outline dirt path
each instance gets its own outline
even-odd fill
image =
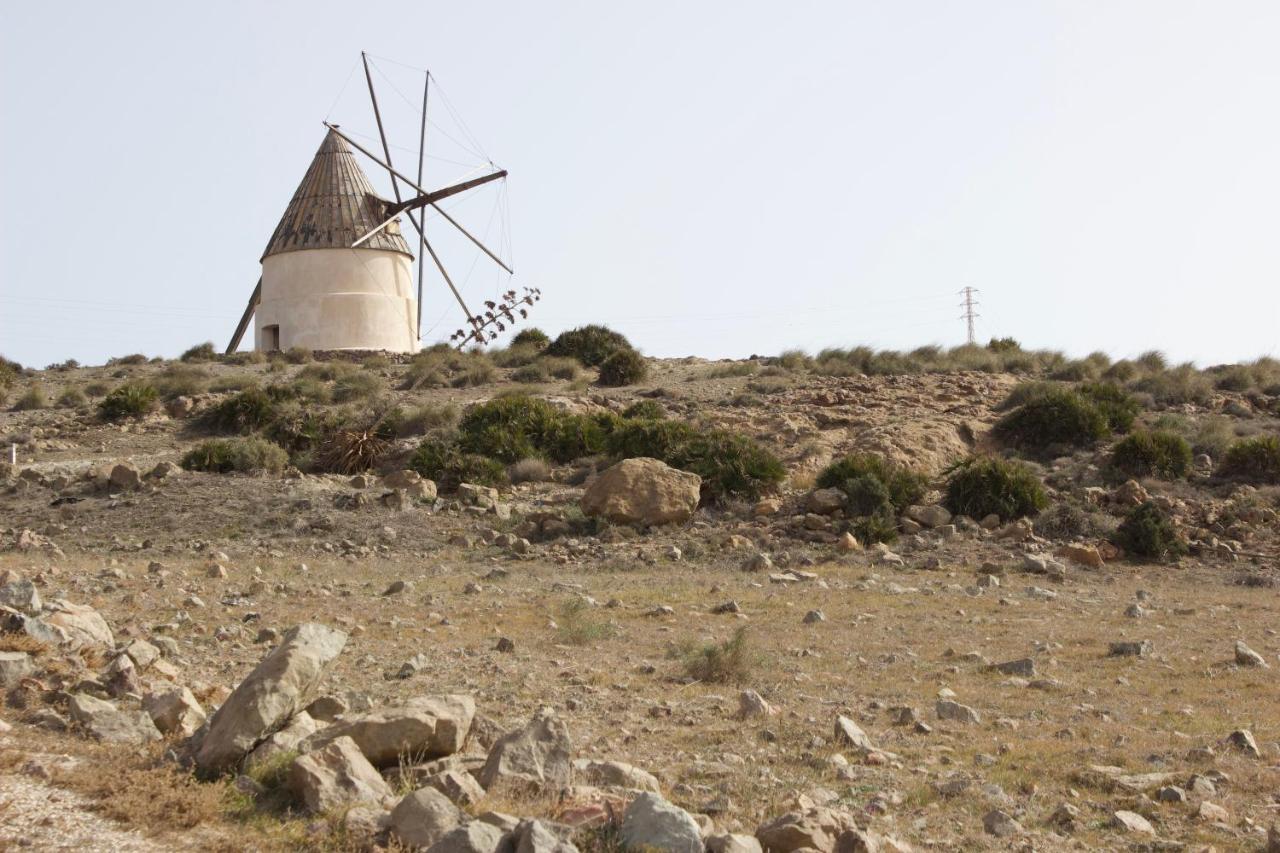
[[[16,774],[0,776],[0,850],[30,849],[43,851],[72,850],[82,853],[149,853],[179,849],[156,843],[135,832],[123,831],[115,824],[90,811],[90,801],[76,793],[52,786],[32,776]]]

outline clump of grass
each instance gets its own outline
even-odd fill
[[[1212,395],[1212,384],[1206,376],[1196,370],[1194,366],[1188,363],[1171,369],[1161,370],[1139,379],[1133,385],[1135,390],[1148,394],[1156,403],[1164,405],[1203,404],[1207,403]]]
[[[423,435],[431,430],[452,427],[457,424],[460,417],[460,408],[455,403],[427,403],[408,410],[399,421],[397,434],[401,436]]]
[[[1230,445],[1223,457],[1219,472],[1224,476],[1261,484],[1280,484],[1280,436],[1272,435],[1263,435],[1240,440]]]
[[[312,361],[313,355],[312,350],[299,346],[293,346],[284,352],[284,360],[289,363],[294,364],[306,364]]]
[[[527,458],[519,461],[509,466],[507,472],[508,478],[511,483],[544,482],[550,478],[550,466],[543,460],[535,458]]]
[[[134,366],[146,364],[148,360],[147,356],[139,353],[135,353],[123,356],[110,358],[107,363],[107,366]]]
[[[383,380],[376,374],[364,371],[356,371],[341,376],[334,382],[333,391],[333,401],[340,403],[369,399],[377,396],[385,390],[386,386]]]
[[[162,399],[170,400],[180,396],[190,396],[201,393],[207,385],[208,373],[200,367],[189,364],[170,364],[153,380],[153,384]]]
[[[185,351],[180,357],[180,361],[185,362],[208,362],[217,360],[218,356],[213,343],[211,342],[205,342],[194,346]]]
[[[111,389],[111,384],[101,380],[97,380],[88,383],[84,386],[84,390],[87,395],[94,398],[105,396]]]
[[[1187,548],[1172,521],[1154,502],[1148,501],[1133,509],[1116,530],[1114,541],[1128,556],[1159,560],[1175,560],[1187,553]]]
[[[149,384],[138,382],[130,382],[119,386],[110,392],[99,404],[99,411],[102,418],[108,421],[116,421],[144,416],[155,409],[159,395],[156,389]]]
[[[790,383],[783,379],[775,377],[767,377],[753,380],[747,383],[747,389],[755,394],[768,395],[778,394],[786,391],[790,387]]]
[[[62,391],[57,399],[56,405],[60,408],[78,408],[88,404],[88,398],[83,391],[75,387],[67,387]]]
[[[710,379],[741,378],[754,375],[760,370],[759,365],[755,362],[747,361],[745,362],[734,362],[713,366],[704,373],[702,378]]]
[[[600,364],[598,381],[602,385],[609,387],[618,387],[635,384],[644,381],[648,374],[648,365],[642,355],[632,349],[621,349],[612,353]]]
[[[278,415],[278,405],[276,399],[261,388],[251,387],[220,402],[206,411],[201,418],[202,425],[213,431],[226,434],[247,433],[263,429],[271,425]]]
[[[614,626],[608,621],[594,615],[592,606],[582,597],[575,597],[566,601],[560,608],[557,620],[557,636],[560,642],[572,645],[587,645],[595,643],[612,636],[616,633]]]
[[[1026,464],[993,457],[971,458],[952,469],[947,481],[944,503],[951,512],[978,520],[994,514],[1004,521],[1038,514],[1047,504],[1047,496],[1039,479]]]
[[[27,411],[43,409],[49,407],[48,399],[41,385],[33,384],[15,401],[12,407],[12,411]]]
[[[520,346],[512,345],[505,349],[488,351],[488,355],[495,366],[505,368],[527,366],[538,359],[541,351],[539,347],[527,346]]]
[[[629,419],[661,420],[666,418],[666,411],[660,403],[651,399],[645,399],[635,402],[623,411],[623,417]]]
[[[678,652],[686,676],[696,681],[706,683],[741,683],[749,680],[758,662],[748,643],[747,628],[741,627],[736,630],[731,638],[719,643],[708,643],[701,646],[690,644],[679,647]]]
[[[1130,430],[1141,408],[1139,401],[1118,385],[1107,382],[1094,382],[1080,385],[1076,389],[1078,393],[1093,404],[1106,421],[1109,431],[1117,433],[1124,433]]]
[[[1072,540],[1080,537],[1100,535],[1107,528],[1100,516],[1068,503],[1058,503],[1038,515],[1034,522],[1034,530],[1037,535],[1052,540]]]
[[[222,393],[240,391],[259,386],[257,377],[251,374],[233,374],[226,376],[220,377],[210,382],[208,390],[214,393]]]
[[[544,349],[547,355],[573,358],[583,365],[590,367],[602,365],[606,359],[617,351],[633,349],[629,341],[621,334],[600,325],[588,325],[563,332]]]
[[[490,383],[495,377],[493,362],[486,353],[474,351],[460,352],[445,344],[438,344],[413,356],[401,385],[402,390],[437,387],[469,387]]]
[[[1172,432],[1162,431],[1146,432],[1135,432],[1112,447],[1111,465],[1114,470],[1127,477],[1155,477],[1167,480],[1184,479],[1191,471],[1192,455],[1191,445],[1182,437]]]
[[[1064,449],[1088,447],[1107,435],[1109,431],[1107,419],[1090,400],[1075,392],[1065,389],[1053,389],[1030,399],[1001,418],[993,429],[993,435],[1006,445],[1033,455],[1045,455]]]
[[[184,455],[180,464],[186,470],[216,473],[266,471],[274,473],[281,471],[288,462],[288,455],[282,447],[263,438],[252,436],[230,439],[215,439],[201,443]]]
[[[580,366],[575,359],[550,356],[543,356],[511,372],[511,377],[514,381],[521,382],[536,383],[545,382],[555,379],[571,381],[577,378],[580,372]]]

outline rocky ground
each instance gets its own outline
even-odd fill
[[[1216,481],[1210,459],[1189,481],[1113,483],[1102,476],[1105,446],[1043,464],[1053,503],[1084,508],[1091,529],[1066,536],[1039,521],[986,526],[945,513],[935,492],[903,518],[897,542],[865,549],[852,545],[812,484],[817,470],[844,452],[873,451],[939,476],[949,463],[990,445],[987,432],[1019,376],[968,373],[836,378],[687,359],[653,362],[645,384],[611,391],[564,380],[529,389],[575,411],[616,409],[655,398],[670,415],[749,433],[786,463],[788,480],[764,501],[701,506],[689,521],[652,526],[584,525],[583,498],[599,465],[554,467],[546,481],[438,497],[399,471],[416,439],[402,439],[381,470],[367,475],[220,475],[181,471],[174,463],[201,438],[191,418],[220,395],[193,394],[178,412],[110,425],[84,407],[0,413],[0,433],[18,445],[18,465],[0,472],[0,599],[8,632],[1,634],[0,844],[48,849],[362,849],[377,845],[462,850],[658,849],[732,851],[986,849],[1280,850],[1280,757],[1280,539],[1276,490]],[[1193,553],[1174,565],[1125,561],[1105,540],[1121,513],[1150,496],[1177,517]],[[1276,417],[1239,394],[1221,392],[1205,403],[1143,414],[1229,422],[1239,433],[1276,432]],[[514,386],[507,369],[477,387],[395,392],[406,366],[388,362],[372,368],[401,405],[485,400]],[[35,377],[52,398],[68,387],[159,375],[161,364],[46,371]],[[279,380],[280,366],[211,364],[209,378]]]

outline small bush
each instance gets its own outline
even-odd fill
[[[540,349],[532,346],[513,346],[503,349],[488,351],[487,355],[495,366],[503,368],[515,368],[528,365],[537,360],[540,354]]]
[[[1068,503],[1058,503],[1046,510],[1036,517],[1034,524],[1034,532],[1041,537],[1053,540],[1070,540],[1088,536],[1098,536],[1106,527],[1098,515],[1090,513]]]
[[[218,356],[216,351],[212,342],[205,342],[192,347],[184,352],[180,357],[180,361],[185,362],[207,362],[217,360]]]
[[[708,683],[735,683],[748,681],[756,663],[755,657],[748,646],[746,627],[737,630],[729,640],[698,646],[686,645],[679,650],[686,676],[699,682]]]
[[[1156,403],[1164,405],[1206,404],[1212,396],[1212,385],[1208,378],[1189,364],[1184,364],[1175,368],[1163,371],[1141,378],[1134,383],[1135,390],[1148,394]]]
[[[655,400],[645,399],[631,404],[623,413],[623,418],[636,419],[661,420],[666,418],[666,412],[663,406]]]
[[[890,513],[900,512],[908,506],[920,502],[928,486],[928,478],[924,475],[894,463],[878,455],[865,453],[850,455],[829,464],[819,474],[814,483],[820,488],[839,488],[847,495],[846,511],[853,515],[871,515],[888,507]]]
[[[377,374],[361,371],[342,376],[335,381],[333,388],[333,398],[335,402],[341,403],[368,399],[379,395],[386,387],[385,383]]]
[[[1040,380],[1021,382],[1015,386],[1003,400],[995,406],[996,411],[1007,411],[1021,406],[1034,399],[1038,399],[1056,391],[1061,390],[1063,386],[1057,382]]]
[[[288,463],[288,456],[284,449],[274,443],[258,437],[216,439],[204,442],[191,450],[181,460],[182,467],[188,470],[216,473],[264,471],[279,472]]]
[[[1020,343],[1015,339],[1011,337],[1003,338],[991,338],[987,346],[988,349],[997,353],[1008,353],[1020,351],[1021,347]]]
[[[553,378],[568,381],[572,381],[578,377],[580,370],[579,364],[575,359],[550,356],[543,356],[513,371],[511,377],[514,381],[535,383],[548,381]]]
[[[1108,434],[1107,420],[1093,403],[1079,394],[1065,389],[1055,389],[1034,397],[1001,418],[994,427],[993,434],[1006,445],[1039,456],[1062,448],[1088,447]]]
[[[1128,477],[1155,477],[1168,480],[1185,478],[1191,470],[1192,456],[1192,446],[1182,437],[1172,432],[1157,431],[1134,433],[1116,444],[1112,450],[1111,465],[1115,470]]]
[[[515,395],[492,400],[469,409],[459,424],[459,447],[463,453],[479,454],[507,464],[514,463],[526,458],[546,458],[556,462],[567,462],[580,457],[599,453],[604,449],[607,427],[611,427],[609,419],[570,414],[558,410],[547,401],[522,395]]]
[[[57,400],[56,405],[61,408],[78,408],[88,404],[88,399],[84,392],[77,388],[73,387],[68,387],[62,391]]]
[[[378,466],[386,454],[388,447],[386,440],[378,434],[378,429],[338,430],[327,436],[317,462],[327,472],[351,475],[370,470]]]
[[[111,389],[110,384],[104,381],[98,380],[86,384],[84,390],[87,395],[94,398],[106,395]]]
[[[898,525],[894,516],[883,512],[878,512],[855,518],[849,525],[849,531],[864,547],[880,543],[893,543],[898,537]]]
[[[507,473],[510,483],[545,482],[550,478],[550,467],[545,461],[535,458],[528,458],[515,463],[509,467]]]
[[[126,418],[143,416],[155,409],[159,393],[152,385],[141,383],[126,383],[112,390],[99,404],[100,415],[107,421],[118,421]]]
[[[137,353],[127,355],[108,359],[107,366],[134,366],[146,364],[148,359],[144,354]]]
[[[563,643],[574,645],[589,645],[612,636],[616,633],[613,625],[606,620],[595,617],[592,612],[592,607],[583,597],[574,597],[564,603],[560,609],[557,621],[557,633],[559,640]]]
[[[510,347],[529,347],[539,350],[545,349],[550,344],[551,340],[547,334],[538,328],[531,327],[522,330],[513,337],[510,343]]]
[[[544,351],[547,355],[573,358],[585,366],[591,367],[600,365],[617,350],[633,350],[630,342],[622,335],[601,325],[588,325],[561,333]]]
[[[1117,433],[1124,433],[1130,430],[1141,408],[1139,402],[1118,385],[1106,382],[1084,383],[1077,388],[1077,392],[1094,404],[1105,420],[1110,431]]]
[[[33,384],[15,402],[12,407],[12,411],[28,411],[48,408],[48,400],[42,386]]]
[[[618,387],[635,384],[644,381],[648,374],[648,365],[643,357],[632,349],[614,351],[600,366],[599,373],[599,384],[609,387]]]
[[[247,433],[266,428],[275,420],[278,414],[278,403],[272,396],[261,388],[252,387],[224,400],[209,409],[201,418],[201,423],[208,429],[225,434],[240,433]]]
[[[202,368],[187,364],[171,364],[154,379],[153,384],[162,399],[170,400],[180,396],[190,396],[201,393],[206,387],[208,375]]]
[[[1036,514],[1047,505],[1047,497],[1041,482],[1032,470],[1024,464],[993,457],[971,459],[955,467],[948,478],[944,503],[951,512],[979,520],[993,514],[1006,521]]]
[[[1280,436],[1264,435],[1240,440],[1230,445],[1223,457],[1219,472],[1224,476],[1264,484],[1280,484]]]
[[[475,362],[456,374],[449,383],[455,388],[462,388],[477,387],[489,384],[495,381],[497,374],[494,365],[487,360],[476,360]]]
[[[350,363],[338,361],[322,362],[309,363],[296,373],[296,378],[303,379],[309,379],[326,382],[335,382],[356,372],[356,368]]]
[[[285,361],[291,364],[306,364],[312,361],[313,356],[312,351],[306,348],[298,346],[294,346],[285,351],[284,356]]]
[[[785,468],[772,453],[748,437],[718,429],[700,429],[684,422],[622,419],[607,432],[608,453],[617,458],[649,457],[658,459],[673,467],[699,474],[704,497],[718,501],[731,496],[753,500],[785,478]]]
[[[491,486],[500,486],[506,483],[505,470],[501,463],[483,456],[461,451],[456,442],[447,439],[429,437],[422,442],[409,459],[409,467],[424,477],[433,480],[441,491],[453,491],[462,483]]]
[[[1132,510],[1116,530],[1114,542],[1130,556],[1160,560],[1174,560],[1187,553],[1187,547],[1180,537],[1170,518],[1153,502],[1148,501]]]

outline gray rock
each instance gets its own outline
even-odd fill
[[[588,784],[604,787],[617,787],[651,792],[656,794],[662,792],[658,780],[651,774],[630,764],[618,761],[606,761],[590,759],[574,761],[574,768]]]
[[[424,780],[427,785],[441,792],[457,805],[464,808],[478,803],[485,795],[485,791],[471,773],[461,769],[448,769],[428,777]]]
[[[806,498],[805,505],[806,512],[822,515],[829,515],[844,508],[846,497],[845,493],[838,488],[821,488],[810,492]]]
[[[25,652],[14,652],[6,651],[0,653],[0,687],[10,687],[17,684],[20,680],[31,674],[35,668],[29,654]]]
[[[1110,643],[1109,648],[1109,656],[1125,656],[1146,657],[1150,655],[1153,648],[1152,643],[1148,640],[1143,640],[1139,641],[1123,641]]]
[[[631,850],[669,851],[673,853],[702,853],[704,847],[698,825],[689,813],[670,803],[657,794],[645,792],[638,795],[627,808],[618,837],[625,848]]]
[[[164,692],[148,694],[144,699],[144,708],[151,718],[157,729],[164,734],[176,734],[186,737],[192,736],[205,722],[206,714],[190,690],[185,687],[178,687]]]
[[[286,632],[282,641],[237,687],[212,717],[196,756],[197,767],[206,774],[216,774],[232,768],[266,737],[283,726],[295,714],[310,702],[329,666],[345,646],[347,634],[316,623],[305,623]]]
[[[989,812],[983,818],[984,829],[989,834],[1001,838],[1019,835],[1024,831],[1022,825],[1010,815],[1003,811],[997,809]]]
[[[1113,813],[1112,822],[1115,827],[1125,832],[1155,836],[1155,830],[1147,819],[1141,815],[1131,811],[1120,810]]]
[[[763,853],[763,849],[760,843],[754,836],[742,834],[722,834],[709,837],[706,842],[707,853]]]
[[[977,724],[981,722],[980,715],[975,709],[952,700],[941,699],[936,702],[935,712],[939,719],[971,724]]]
[[[852,720],[842,715],[837,715],[834,727],[834,737],[837,744],[850,746],[865,754],[877,750],[868,735]]]
[[[42,610],[43,603],[33,582],[29,579],[20,578],[0,587],[0,605],[12,608],[28,615],[36,615]]]
[[[124,650],[139,670],[146,670],[160,658],[162,652],[153,644],[141,639],[135,639],[128,644]]]
[[[93,608],[60,599],[47,603],[39,616],[26,619],[23,627],[28,635],[48,644],[75,647],[99,648],[109,650],[115,647],[114,637],[104,618]]]
[[[393,792],[382,777],[360,752],[355,742],[348,738],[339,738],[320,749],[297,757],[289,767],[288,778],[289,789],[311,812],[319,814],[357,803],[379,804],[393,796]]]
[[[515,853],[578,853],[578,849],[568,838],[564,838],[552,831],[544,822],[536,820],[521,821],[512,834],[516,837]]]
[[[243,763],[247,769],[267,762],[275,756],[290,752],[299,751],[300,744],[308,737],[316,732],[318,727],[316,721],[304,710],[295,714],[284,727],[269,735],[251,751]]]
[[[161,739],[161,735],[145,711],[126,711],[118,708],[110,702],[84,694],[75,694],[69,700],[68,709],[72,719],[94,738],[107,743],[137,745]]]
[[[438,841],[427,849],[427,853],[495,853],[506,835],[497,827],[482,821],[471,821],[448,832]]]
[[[1227,741],[1230,746],[1252,757],[1257,758],[1261,758],[1261,752],[1253,735],[1249,730],[1241,729],[1233,732],[1227,737]]]
[[[1242,641],[1238,640],[1235,645],[1234,652],[1235,661],[1239,666],[1269,668],[1269,664],[1265,660],[1262,655],[1252,649]]]
[[[418,761],[454,754],[461,749],[475,716],[474,698],[463,695],[425,695],[411,698],[402,704],[359,714],[349,715],[318,732],[304,743],[304,749],[313,749],[337,737],[351,737],[374,765],[383,767],[396,765],[402,755],[411,755]]]
[[[391,810],[391,832],[404,844],[411,847],[427,848],[437,843],[462,823],[464,815],[446,796],[433,788],[425,787],[408,794]]]
[[[567,728],[551,708],[542,708],[523,729],[505,735],[494,744],[478,777],[482,786],[488,789],[502,781],[512,781],[531,784],[543,788],[560,788],[569,785],[572,779],[572,747]]]
[[[912,505],[905,508],[904,515],[926,528],[937,528],[950,523],[952,515],[946,508],[939,505]]]
[[[992,665],[992,669],[1002,674],[1027,677],[1033,677],[1036,675],[1035,664],[1032,658],[1022,658]]]

